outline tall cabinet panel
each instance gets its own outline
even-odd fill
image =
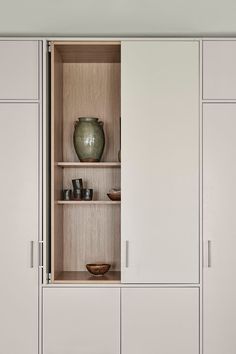
[[[204,354],[235,354],[236,350],[235,324],[236,322],[236,258],[235,254],[236,248],[236,182],[236,104],[204,104],[203,113],[203,126],[204,130],[203,151],[203,182],[204,189],[203,198],[203,215],[205,255],[204,286]]]
[[[122,43],[121,57],[122,109],[121,119],[122,134],[122,215],[121,219],[122,249],[122,281],[130,283],[197,283],[199,279],[199,43],[195,41],[126,41]]]
[[[2,283],[0,297],[0,331],[1,335],[0,348],[0,353],[18,354],[16,353],[33,354],[38,353],[37,349],[38,337],[38,283],[37,260],[38,220],[38,104],[19,103],[7,104],[1,103],[0,108],[0,159],[1,163],[0,182],[2,189],[0,211],[0,233],[1,237],[0,258],[0,275]]]

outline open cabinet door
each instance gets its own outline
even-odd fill
[[[0,308],[0,352],[8,354],[38,354],[38,263],[37,259],[38,247],[38,200],[39,196],[38,187],[38,157],[39,153],[38,144],[38,103],[0,103],[0,160],[1,164],[0,179],[1,188],[0,223],[1,246],[0,251],[0,275],[1,279]]]
[[[195,41],[124,41],[121,47],[121,83],[122,169],[121,173],[122,189],[121,231],[122,239],[122,281],[129,283],[198,283],[199,279],[199,43]]]

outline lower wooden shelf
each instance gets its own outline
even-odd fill
[[[119,201],[115,201],[107,200],[103,201],[99,200],[83,201],[75,201],[71,200],[71,201],[58,200],[56,203],[60,205],[118,205],[122,203]]]
[[[87,271],[64,271],[60,273],[59,273],[57,277],[54,281],[54,283],[90,283],[88,284],[94,283],[98,284],[99,283],[120,283],[121,278],[121,274],[120,271],[110,271],[106,274],[103,276],[94,276]]]

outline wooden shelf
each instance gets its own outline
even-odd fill
[[[68,201],[61,200],[56,202],[56,203],[60,205],[62,204],[69,205],[117,205],[121,204],[121,201],[113,201],[109,200],[103,201],[94,200],[90,201],[72,201],[74,200]]]
[[[122,165],[121,164],[120,162],[57,162],[56,165],[63,168],[89,168],[87,167],[94,168],[102,168],[107,167],[114,168],[118,168]]]
[[[103,276],[94,276],[87,271],[64,271],[60,273],[59,273],[57,277],[54,281],[54,283],[90,283],[88,284],[97,283],[95,284],[102,283],[120,283],[121,275],[119,271],[110,271]]]

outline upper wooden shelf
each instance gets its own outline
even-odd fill
[[[121,163],[119,162],[57,162],[57,166],[64,168],[82,168],[91,167],[98,168],[111,167],[115,167],[119,168],[121,165]]]

